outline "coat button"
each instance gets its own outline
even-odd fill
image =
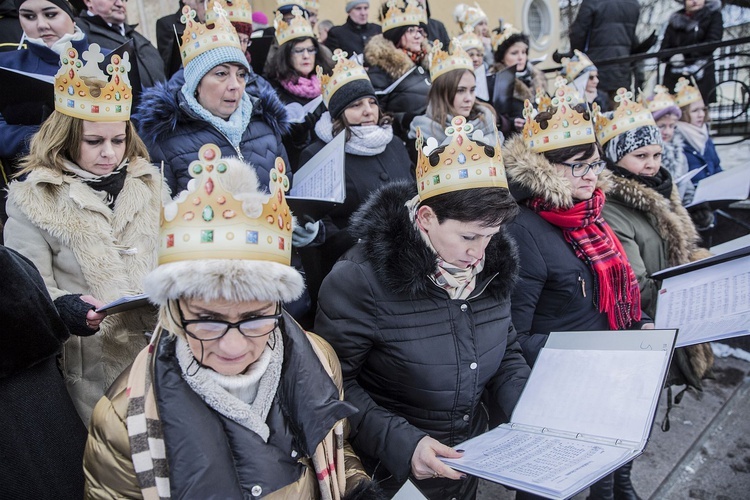
[[[424,70],[422,66],[418,66],[417,69],[420,74],[424,74]]]
[[[379,175],[381,181],[387,181],[389,180],[389,176],[387,173],[383,172]]]
[[[462,312],[466,312],[468,310],[468,306],[466,304],[462,304],[460,307],[460,309]]]
[[[470,365],[470,369],[473,370],[475,370],[477,367],[478,366],[476,362],[472,362]]]
[[[251,494],[256,497],[259,497],[262,493],[262,488],[258,485],[254,485],[251,490]]]
[[[469,422],[470,418],[471,417],[467,414],[463,416],[463,421],[465,422]]]
[[[292,450],[291,455],[292,458],[296,458],[298,456],[298,452],[296,450]]]

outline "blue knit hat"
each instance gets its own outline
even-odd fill
[[[220,64],[231,63],[238,64],[251,71],[250,67],[245,56],[239,48],[228,46],[220,46],[200,54],[193,59],[189,61],[184,70],[185,82],[181,90],[187,95],[194,95],[200,80],[212,69]]]

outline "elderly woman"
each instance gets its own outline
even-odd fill
[[[335,266],[321,286],[315,329],[330,342],[341,359],[347,399],[360,411],[351,417],[353,446],[368,470],[391,495],[410,477],[430,499],[474,498],[478,480],[464,476],[442,463],[437,456],[458,457],[460,452],[450,448],[486,430],[488,419],[482,400],[492,408],[491,420],[499,420],[512,412],[530,371],[518,345],[510,314],[510,295],[517,271],[516,249],[503,227],[519,210],[507,190],[499,144],[487,145],[472,139],[472,127],[460,115],[452,121],[453,140],[448,146],[422,151],[417,167],[417,183],[395,183],[381,189],[353,216],[350,231],[360,240]]]
[[[185,189],[189,180],[188,166],[203,144],[216,143],[224,155],[238,157],[254,167],[262,182],[266,182],[276,156],[287,157],[280,137],[286,131],[285,112],[273,90],[261,85],[257,93],[251,95],[245,88],[250,78],[256,77],[251,71],[234,28],[226,17],[220,14],[215,17],[212,25],[205,25],[194,20],[195,12],[186,6],[183,10],[183,19],[186,24],[181,50],[184,67],[184,84],[177,86],[174,81],[166,84],[158,84],[144,92],[135,118],[138,123],[138,130],[148,148],[154,163],[164,162],[165,179],[173,195]]]
[[[100,400],[94,412],[84,458],[87,498],[284,498],[307,499],[380,498],[377,486],[368,479],[344,438],[346,419],[357,410],[341,400],[341,372],[335,355],[325,340],[304,331],[282,308],[280,303],[294,301],[304,290],[303,278],[290,264],[292,217],[282,192],[289,183],[282,160],[271,172],[271,196],[262,190],[253,169],[235,159],[224,160],[217,145],[205,145],[191,166],[191,191],[164,207],[158,268],[144,279],[149,298],[160,307],[160,320],[151,343]],[[223,207],[212,217],[184,217],[188,213],[205,213],[210,207]]]
[[[162,194],[161,174],[148,162],[148,153],[129,119],[132,97],[126,71],[130,61],[113,56],[110,62],[111,79],[91,74],[99,71],[95,64],[82,64],[75,49],[68,47],[61,56],[63,66],[56,77],[55,95],[56,109],[32,139],[29,155],[22,160],[19,180],[9,185],[8,218],[4,231],[6,244],[31,260],[38,269],[53,299],[68,295],[65,309],[70,321],[99,331],[97,335],[83,338],[73,336],[65,343],[61,363],[67,386],[81,418],[87,423],[95,404],[115,378],[146,343],[144,332],[152,330],[156,319],[148,307],[105,317],[90,310],[122,297],[142,293],[141,279],[156,265],[158,210]],[[92,44],[84,55],[91,62],[100,57],[98,45]],[[83,89],[70,95],[68,88]],[[115,79],[119,79],[121,85],[115,89]]]

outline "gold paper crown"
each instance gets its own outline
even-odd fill
[[[463,49],[468,52],[469,50],[474,49],[484,52],[485,48],[483,43],[479,36],[475,34],[471,26],[466,25],[468,26],[464,26],[464,32],[457,37]]]
[[[277,10],[284,7],[290,7],[297,6],[305,9],[306,1],[304,0],[277,0]]]
[[[677,106],[681,108],[697,101],[702,100],[702,96],[696,84],[691,85],[689,80],[684,77],[680,77],[675,87],[676,98],[675,99]]]
[[[669,92],[668,88],[662,85],[656,85],[654,88],[654,95],[647,99],[645,101],[649,110],[652,114],[667,108],[676,106],[676,102],[673,96]],[[643,104],[644,99],[640,99],[641,103]]]
[[[463,11],[457,21],[461,26],[463,30],[467,26],[472,28],[482,20],[487,18],[486,14],[479,5],[479,4],[475,2],[474,6],[470,6],[466,5]]]
[[[385,32],[398,27],[407,26],[417,26],[421,24],[427,24],[427,18],[425,10],[414,0],[406,0],[404,7],[397,6],[396,0],[388,0],[387,5],[389,7],[382,21],[382,31]]]
[[[252,8],[248,0],[213,0],[225,10],[228,20],[232,23],[243,23],[252,25]],[[215,23],[218,16],[215,10],[209,9],[206,13],[205,23],[211,25],[209,24]]]
[[[304,0],[304,8],[309,12],[314,13],[318,13],[319,11],[320,5],[318,1],[319,0]]]
[[[333,53],[332,59],[336,64],[330,76],[323,74],[321,66],[316,66],[316,71],[321,84],[323,101],[327,107],[331,98],[341,87],[355,80],[369,80],[369,77],[365,69],[360,65],[356,59],[347,59],[347,53],[337,48]]]
[[[158,263],[207,259],[228,259],[261,260],[289,265],[291,260],[292,216],[283,193],[289,188],[284,161],[279,157],[271,171],[269,185],[271,194],[265,203],[260,204],[260,213],[247,213],[246,209],[257,212],[259,207],[250,203],[243,207],[243,201],[237,199],[222,186],[222,176],[226,176],[230,166],[221,157],[220,149],[215,144],[208,144],[201,147],[198,154],[199,159],[190,163],[189,172],[193,179],[189,185],[189,190],[180,194],[176,200],[164,207],[161,218]]]
[[[498,47],[512,36],[516,34],[522,33],[519,29],[515,28],[511,23],[505,23],[502,28],[501,32],[493,32],[491,39],[491,44],[493,51],[497,51]]]
[[[564,57],[561,61],[565,72],[565,76],[568,82],[572,82],[578,76],[587,68],[594,66],[594,64],[586,54],[576,49],[573,57]]]
[[[459,41],[455,38],[451,41],[450,48],[450,54],[442,50],[442,43],[436,39],[434,41],[429,54],[430,70],[430,77],[433,82],[439,77],[453,70],[474,70],[471,59],[461,46]]]
[[[613,113],[612,118],[600,113],[598,105],[594,105],[596,135],[601,145],[605,145],[611,139],[627,131],[641,127],[651,125],[656,126],[651,112],[633,99],[633,93],[624,88],[618,89],[614,100],[618,103],[617,107]]]
[[[107,70],[109,77],[102,72],[98,65],[104,58],[99,45],[93,42],[82,55],[85,64],[78,57],[78,52],[69,43],[60,56],[61,66],[55,77],[54,97],[56,110],[66,115],[90,121],[129,121],[132,104],[132,90],[128,75],[131,66],[127,52],[121,57],[116,54],[112,55]]]
[[[549,110],[552,106],[552,99],[543,88],[539,87],[536,92],[535,102],[538,112],[545,112]]]
[[[314,37],[312,26],[301,9],[295,5],[292,10],[293,18],[288,22],[283,20],[283,15],[277,11],[274,23],[275,35],[279,46],[294,39],[301,38]]]
[[[451,125],[444,132],[452,139],[440,155],[437,164],[432,166],[429,159],[430,154],[437,146],[437,140],[433,137],[427,139],[426,145],[420,128],[417,128],[416,146],[418,151],[418,157],[416,169],[416,177],[419,196],[422,201],[437,195],[467,189],[493,187],[501,187],[508,188],[508,184],[499,141],[491,145],[494,149],[494,156],[487,156],[485,148],[486,144],[482,141],[483,135],[481,131],[474,131],[472,125],[462,116],[457,116],[452,119]]]
[[[232,47],[242,51],[236,31],[227,17],[226,12],[217,1],[213,2],[214,17],[212,27],[195,20],[196,12],[188,6],[184,6],[182,10],[181,22],[185,25],[185,30],[182,36],[181,53],[183,67],[196,57],[210,50],[220,47]]]
[[[539,153],[571,146],[586,144],[596,142],[596,138],[590,112],[588,106],[573,87],[567,84],[565,78],[558,76],[555,82],[556,89],[547,110],[536,112],[528,98],[525,102],[523,114],[525,119],[525,123],[523,131],[524,140],[528,148],[533,152]]]

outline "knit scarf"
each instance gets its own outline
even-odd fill
[[[351,137],[345,142],[345,152],[351,154],[359,156],[374,156],[382,153],[393,138],[393,130],[391,125],[369,125],[365,126],[355,126],[350,129],[352,130]],[[329,143],[333,138],[333,126],[329,112],[325,112],[318,121],[315,126],[315,131],[318,137],[324,142]]]
[[[247,93],[243,92],[240,104],[233,114],[226,120],[214,115],[200,104],[194,96],[186,93],[183,87],[181,91],[190,109],[194,112],[201,118],[212,125],[224,135],[235,149],[239,149],[241,139],[250,122],[253,110],[253,106],[250,98]]]
[[[321,83],[317,76],[318,75],[313,75],[309,78],[299,76],[295,84],[291,79],[279,81],[283,88],[293,95],[307,99],[312,99],[321,95]]]
[[[591,199],[579,202],[568,209],[554,207],[542,198],[534,198],[526,204],[546,221],[562,230],[565,240],[572,245],[577,257],[587,264],[592,270],[595,277],[595,302],[600,311],[607,314],[610,328],[614,330],[624,329],[641,318],[640,303],[640,293],[637,279],[628,261],[624,250],[619,240],[601,215],[605,199],[605,195],[600,189],[596,189]]]
[[[404,52],[415,65],[420,65],[426,54],[426,52],[422,50],[415,52],[409,50],[404,48],[399,49]]]
[[[67,174],[72,175],[98,193],[104,202],[109,208],[114,210],[115,201],[124,186],[127,175],[127,170],[128,160],[126,159],[116,168],[111,172],[107,174],[99,176],[80,168],[72,162],[66,161],[64,167]]]
[[[654,190],[668,200],[670,200],[673,186],[672,178],[668,170],[663,167],[660,168],[654,176],[647,176],[637,175],[622,167],[615,165],[609,165],[610,170],[616,175],[626,179],[632,179],[646,187]]]
[[[705,125],[698,127],[692,124],[685,122],[677,122],[676,126],[678,131],[681,133],[687,143],[695,149],[702,156],[704,155],[707,142],[710,140],[709,137],[707,125]]]

